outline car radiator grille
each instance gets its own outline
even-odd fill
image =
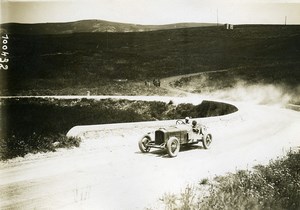
[[[164,143],[164,132],[163,132],[159,130],[155,132],[155,144],[160,145]]]

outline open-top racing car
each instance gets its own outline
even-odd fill
[[[166,149],[170,157],[176,157],[180,149],[181,145],[189,145],[196,144],[202,142],[204,148],[207,149],[209,148],[212,141],[212,135],[208,131],[206,126],[202,125],[197,125],[197,123],[194,119],[191,125],[181,120],[177,120],[175,125],[163,128],[159,128],[157,131],[151,132],[147,134],[142,137],[138,144],[140,149],[144,153],[149,152],[151,148]]]

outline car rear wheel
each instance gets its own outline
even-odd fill
[[[147,137],[145,136],[139,141],[138,146],[139,144],[139,148],[142,153],[146,153],[150,151],[150,147],[146,145],[150,142],[150,139]]]
[[[176,123],[176,125],[187,124],[182,120],[177,120]]]
[[[179,140],[175,137],[172,137],[168,140],[167,145],[167,151],[170,157],[176,157],[180,149],[180,144]]]
[[[205,135],[202,144],[203,142],[203,146],[206,150],[207,149],[210,147],[212,141],[212,137],[211,134],[207,134],[209,135]]]

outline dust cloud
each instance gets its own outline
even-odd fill
[[[243,81],[239,81],[231,88],[219,90],[216,90],[210,93],[213,97],[220,98],[228,100],[241,101],[247,102],[255,104],[270,105],[284,105],[292,103],[300,103],[300,85],[294,89],[289,88],[284,85],[262,84],[248,84]]]

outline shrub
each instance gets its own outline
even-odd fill
[[[199,183],[198,188],[194,189],[189,186],[186,187],[185,191],[178,196],[172,194],[166,195],[161,199],[164,203],[167,209],[201,209],[205,210],[216,209],[238,209],[242,210],[251,209],[289,210],[298,210],[300,207],[300,151],[288,153],[286,157],[272,161],[266,166],[259,165],[254,167],[254,171],[246,170],[240,170],[235,173],[231,173],[225,176],[219,176],[210,181],[207,179],[202,179]]]
[[[81,138],[77,137],[68,137],[64,135],[60,134],[55,140],[59,143],[59,147],[66,148],[79,147],[81,142]]]
[[[54,151],[56,151],[57,146],[58,147],[68,148],[75,147],[79,147],[81,139],[76,137],[66,137],[65,135],[61,134],[46,136],[33,133],[32,135],[28,136],[13,135],[8,137],[5,139],[1,139],[0,150],[0,159],[3,160],[9,159],[15,157],[24,157],[26,154],[31,153]]]

